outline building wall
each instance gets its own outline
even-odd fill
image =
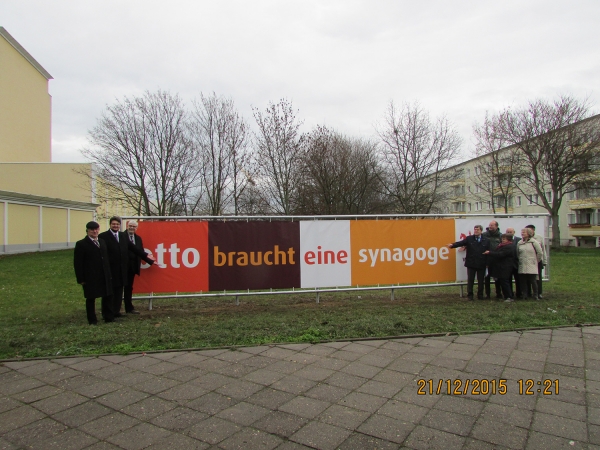
[[[35,67],[0,34],[0,137],[0,162],[51,162],[51,97],[48,92],[48,79]]]

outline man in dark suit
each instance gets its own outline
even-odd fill
[[[74,253],[74,267],[77,283],[82,284],[86,305],[87,320],[90,325],[97,325],[97,319],[95,309],[95,299],[102,296],[102,304],[101,306],[102,316],[105,322],[114,322],[112,296],[111,274],[107,249],[107,245],[103,240],[98,239],[99,223],[92,221],[86,224],[86,230],[87,236],[83,239],[76,242]]]
[[[135,309],[132,302],[132,298],[134,279],[135,275],[140,275],[141,262],[141,258],[132,252],[130,250],[129,257],[127,283],[124,287],[124,304],[126,313],[135,314],[140,314]],[[144,251],[144,248],[142,238],[135,233],[138,227],[138,222],[134,220],[130,220],[127,224],[127,237],[139,250]]]
[[[521,236],[515,236],[515,229],[511,227],[506,229],[506,234],[513,236],[513,269],[512,278],[514,278],[515,286],[514,295],[515,293],[515,298],[522,298],[521,288],[520,283],[520,277],[518,273],[518,262],[517,243],[521,240]]]
[[[467,292],[469,300],[473,300],[473,290],[475,277],[477,277],[478,283],[478,299],[482,300],[484,291],[484,281],[487,263],[487,257],[483,254],[490,249],[490,243],[489,239],[482,235],[483,227],[480,225],[474,225],[474,234],[468,236],[463,240],[453,243],[447,245],[448,248],[466,247],[465,267],[467,267],[468,281]]]
[[[103,239],[107,244],[109,261],[112,278],[112,292],[113,312],[115,317],[122,317],[120,312],[123,298],[124,287],[128,285],[129,252],[133,253],[152,266],[154,262],[145,251],[138,249],[129,239],[127,233],[120,231],[121,221],[119,217],[114,216],[110,218],[110,229],[104,232],[99,234],[99,238]]]

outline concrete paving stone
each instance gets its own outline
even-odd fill
[[[29,390],[23,391],[17,394],[13,394],[11,397],[14,399],[24,403],[30,403],[49,397],[56,395],[63,391],[53,386],[42,386],[37,388]]]
[[[29,390],[44,386],[44,383],[32,377],[25,376],[17,380],[0,384],[0,395],[12,395],[20,393]]]
[[[212,372],[218,369],[222,368],[231,364],[230,362],[225,361],[213,358],[208,358],[201,361],[194,363],[193,366],[200,370],[204,372]]]
[[[270,347],[265,345],[263,346],[243,347],[241,347],[237,350],[241,351],[255,355],[257,355],[269,349]]]
[[[114,365],[113,363],[101,358],[94,358],[88,360],[73,364],[69,366],[72,369],[77,370],[83,372],[92,372],[102,368]]]
[[[369,418],[371,414],[369,412],[363,411],[348,407],[339,405],[332,405],[324,411],[317,418],[322,422],[352,430],[357,429],[365,420]]]
[[[150,374],[147,380],[140,383],[136,383],[130,386],[141,391],[149,393],[154,395],[164,391],[180,384],[180,382],[169,378],[156,376]]]
[[[398,352],[394,350],[387,348],[384,344],[378,348],[374,350],[367,355],[366,355],[361,358],[367,358],[371,356],[384,359],[394,360],[402,356],[406,352]]]
[[[404,373],[386,369],[384,369],[373,377],[373,381],[377,381],[399,387],[399,388],[403,388],[407,385],[415,380],[416,376],[412,374]]]
[[[230,407],[239,401],[230,397],[213,392],[211,392],[190,402],[186,403],[186,407],[211,415],[217,414],[219,412]]]
[[[504,342],[511,343],[516,343],[521,337],[523,334],[515,331],[513,332],[492,333],[488,338],[488,341]]]
[[[170,372],[163,374],[163,377],[177,381],[182,382],[187,382],[195,379],[203,375],[205,373],[194,367],[184,367],[180,366],[180,368]]]
[[[73,429],[67,429],[66,431],[52,436],[38,443],[32,448],[38,448],[46,450],[80,450],[86,448],[98,442],[97,439],[79,430]]]
[[[437,449],[444,450],[462,449],[466,439],[464,437],[442,431],[437,429],[430,428],[420,425],[413,430],[404,443],[405,446],[414,449],[433,450]]]
[[[317,382],[303,378],[292,375],[289,375],[285,377],[272,384],[271,387],[275,389],[280,390],[294,394],[300,394],[305,392],[315,386]],[[336,374],[332,375],[335,376]]]
[[[95,377],[104,379],[119,380],[122,376],[133,373],[133,370],[121,365],[117,364],[110,364],[110,365],[91,372],[89,374]]]
[[[362,357],[364,354],[348,351],[344,349],[336,351],[329,356],[332,358],[340,359],[342,360],[352,362],[350,361],[355,361]]]
[[[572,355],[557,353],[549,353],[547,359],[547,363],[559,364],[568,366],[581,367],[585,366],[584,358],[580,355]]]
[[[537,402],[535,411],[563,417],[579,421],[586,421],[587,417],[587,408],[583,405],[579,405],[560,401],[560,396],[551,398],[549,397],[540,397]]]
[[[339,371],[348,374],[365,378],[371,378],[373,377],[382,370],[380,367],[371,366],[358,362],[353,362],[344,367]]]
[[[319,367],[336,371],[340,370],[344,367],[351,363],[351,361],[341,360],[343,359],[327,358],[322,358],[311,365],[317,367]]]
[[[156,364],[152,365],[139,369],[140,371],[151,374],[161,376],[159,375],[164,375],[170,372],[181,368],[181,365],[172,363],[167,361],[163,361]]]
[[[451,341],[445,340],[441,340],[433,338],[425,338],[416,344],[414,347],[416,349],[420,347],[427,347],[445,349],[455,341],[455,339],[449,340]]]
[[[258,369],[270,367],[273,364],[277,363],[280,360],[277,360],[259,355],[254,355],[253,357],[242,361],[241,360],[241,364]]]
[[[113,392],[122,388],[122,385],[111,381],[97,378],[95,382],[88,384],[73,386],[70,387],[72,391],[73,391],[90,398],[96,398],[104,395],[108,393]]]
[[[355,342],[359,344],[365,345],[377,348],[381,347],[386,341],[385,339],[365,339],[367,340],[355,341]]]
[[[355,432],[350,435],[343,443],[338,446],[338,450],[363,450],[367,449],[384,450],[396,450],[400,447],[398,444],[387,441],[360,433]]]
[[[326,356],[336,351],[336,349],[329,346],[326,346],[321,344],[317,344],[308,347],[302,350],[303,353],[320,356]]]
[[[169,401],[156,397],[149,397],[137,402],[129,405],[121,409],[122,412],[126,414],[142,421],[147,421],[179,406],[177,403]]]
[[[113,413],[87,423],[79,427],[80,430],[101,440],[104,440],[109,437],[115,435],[124,430],[139,424],[141,422],[135,418],[119,412],[115,412]]]
[[[294,355],[286,359],[289,361],[296,362],[304,365],[305,366],[313,363],[320,359],[320,357],[316,355],[311,355],[307,353],[303,352],[299,352]]]
[[[17,444],[10,443],[10,442],[6,440],[1,436],[0,437],[0,449],[5,450],[21,450],[22,447],[17,446]]]
[[[415,375],[419,374],[426,366],[426,364],[421,362],[412,361],[406,360],[403,357],[401,360],[397,360],[386,367],[387,370],[394,370],[394,371],[407,373]]]
[[[479,351],[474,354],[470,361],[472,362],[474,361],[484,363],[499,365],[504,365],[508,360],[508,355],[497,355],[492,353],[488,353]]]
[[[305,367],[303,364],[296,362],[280,360],[275,363],[268,366],[269,369],[274,371],[283,373],[288,375],[293,373]]]
[[[289,440],[321,450],[331,450],[335,449],[350,436],[351,431],[321,422],[310,422],[291,436]]]
[[[536,382],[542,380],[543,375],[543,371],[536,371],[519,369],[506,366],[502,374],[502,378],[509,380],[509,383],[514,382],[515,387],[517,380],[524,380],[531,379]]]
[[[414,347],[406,343],[396,341],[388,341],[379,348],[384,349],[392,351],[396,354],[396,357],[400,357]]]
[[[570,419],[554,415],[539,412],[535,412],[534,415],[531,430],[538,431],[548,434],[578,441],[583,441],[587,442],[587,426],[585,422]]]
[[[417,392],[418,387],[417,387],[416,383],[413,385],[409,385],[400,391],[393,399],[396,400],[429,408],[431,408],[440,400],[441,396],[439,395],[418,395]]]
[[[303,418],[312,419],[316,417],[326,409],[331,406],[330,402],[320,400],[301,396],[297,396],[279,407],[279,410],[293,414],[295,414]]]
[[[344,347],[350,344],[350,342],[344,341],[334,341],[332,342],[328,342],[317,344],[319,345],[331,347],[337,349],[343,348]]]
[[[484,403],[463,397],[450,395],[442,395],[439,400],[434,406],[435,409],[467,415],[472,416],[478,416],[484,408]]]
[[[377,414],[374,414],[362,424],[359,427],[357,431],[387,441],[394,442],[400,444],[406,439],[416,426],[415,424],[405,422],[385,416]]]
[[[28,365],[16,370],[21,373],[27,376],[35,376],[39,374],[46,373],[57,369],[62,367],[61,365],[45,360],[41,360],[36,364]]]
[[[253,424],[253,428],[259,429],[269,433],[275,434],[282,437],[289,437],[305,425],[309,420],[300,416],[282,411],[272,411],[254,423]]]
[[[586,393],[585,394],[585,400],[584,404],[587,404],[588,406],[600,408],[600,394]],[[561,390],[561,394],[563,393]]]
[[[416,363],[427,364],[436,359],[438,355],[435,355],[426,353],[409,351],[402,356],[402,360],[408,363],[412,362]],[[391,368],[396,363],[393,363],[387,368]]]
[[[338,401],[343,398],[351,392],[351,389],[342,388],[340,387],[322,383],[315,386],[304,393],[305,396],[308,397],[333,403]]]
[[[311,346],[311,344],[307,343],[293,343],[289,344],[278,344],[277,347],[291,350],[299,352]]]
[[[13,361],[3,362],[2,365],[13,370],[18,371],[21,369],[28,367],[33,366],[40,364],[44,360],[25,360],[23,361]]]
[[[420,425],[458,435],[464,436],[468,436],[478,417],[476,417],[435,409],[431,409],[420,421]]]
[[[96,356],[91,356],[85,357],[81,356],[83,357],[70,357],[56,358],[52,358],[51,361],[61,365],[68,366],[84,361],[96,358]]]
[[[463,450],[513,450],[506,447],[495,444],[493,444],[479,440],[471,438],[466,438],[464,446],[463,445]]]
[[[191,353],[197,354],[202,356],[211,357],[217,356],[223,353],[230,351],[228,348],[221,348],[219,349],[200,350],[194,351]]]
[[[358,392],[375,395],[381,397],[387,398],[391,398],[398,393],[401,389],[401,387],[377,381],[370,380],[365,383],[357,389],[357,393]]]
[[[165,438],[157,441],[145,449],[148,450],[171,450],[175,449],[188,450],[206,450],[211,446],[207,443],[178,433],[173,433]]]
[[[100,441],[86,448],[86,450],[123,450],[118,447],[105,441]]]
[[[454,358],[440,355],[429,363],[432,365],[462,371],[467,366],[468,360]]]
[[[262,369],[254,370],[244,376],[244,380],[263,385],[268,386],[279,380],[285,376],[285,374],[268,369],[264,368],[260,368]]]
[[[291,393],[269,388],[265,388],[250,396],[245,401],[274,410],[283,404],[291,400],[295,395]]]
[[[294,372],[294,376],[300,377],[319,382],[324,380],[333,374],[334,370],[317,367],[311,365]]]
[[[88,401],[86,397],[73,392],[66,391],[51,397],[40,400],[31,404],[32,406],[46,414],[51,415],[78,405]]]
[[[498,421],[507,424],[526,429],[530,427],[534,411],[518,408],[514,406],[509,406],[490,403],[487,403],[481,415],[482,418],[492,421]]]
[[[179,406],[162,414],[151,419],[149,422],[158,427],[174,432],[182,432],[196,423],[207,418],[206,414],[190,408]]]
[[[464,370],[466,372],[472,374],[482,375],[486,377],[479,377],[479,379],[496,379],[500,378],[505,367],[501,365],[494,364],[471,360],[469,361]]]
[[[444,367],[432,365],[428,365],[422,370],[418,376],[413,375],[414,385],[417,386],[417,380],[422,379],[427,381],[432,380],[433,383],[436,384],[441,380],[451,380],[452,383],[454,380],[459,379],[463,380],[471,377],[472,375],[461,371]]]
[[[52,418],[72,428],[76,428],[88,422],[96,419],[113,412],[114,411],[93,401],[89,401],[52,415]]]
[[[241,400],[245,399],[248,397],[264,388],[262,385],[243,380],[235,380],[215,390],[217,391],[215,392]]]
[[[99,356],[99,358],[111,362],[115,364],[119,364],[128,361],[144,357],[141,353],[130,353],[132,354],[124,355],[120,355],[116,354],[112,355],[105,355]],[[90,359],[92,358],[87,358]]]
[[[285,441],[277,447],[276,450],[306,450],[311,448],[295,442],[289,441]]]
[[[600,393],[600,382],[592,380],[586,380],[585,385],[587,392],[592,393]],[[562,384],[562,376],[561,379],[560,384]]]
[[[586,370],[581,367],[574,367],[549,363],[546,363],[545,370],[545,376],[549,379],[548,374],[552,374],[552,378],[555,378],[555,375],[560,375],[569,376],[575,378],[586,378]],[[599,373],[600,371],[600,365],[599,367]]]
[[[215,445],[238,432],[242,429],[240,426],[229,421],[224,420],[217,417],[211,417],[197,423],[188,429],[185,434],[193,438],[201,440],[210,444]]]
[[[2,436],[8,441],[21,447],[29,448],[34,447],[39,447],[39,443],[68,429],[65,425],[50,418],[45,418],[6,433]]]
[[[518,387],[515,381],[509,381],[507,384],[507,393],[503,395],[498,392],[496,394],[489,397],[489,403],[498,404],[508,406],[513,406],[524,409],[533,410],[536,402],[536,395],[520,395],[518,391]]]
[[[155,379],[156,377],[153,375],[146,373],[125,368],[130,371],[118,375],[118,381],[122,384],[128,386],[140,385],[141,384]]]
[[[252,355],[246,352],[243,352],[232,350],[233,351],[225,352],[215,356],[214,359],[216,359],[224,361],[233,363],[234,362],[240,362],[246,359],[252,358]]]
[[[141,423],[141,424],[134,426],[106,439],[109,442],[119,446],[126,450],[140,450],[169,436],[172,432],[148,423]]]
[[[291,350],[279,347],[273,347],[261,353],[262,356],[268,357],[273,359],[282,360],[286,360],[291,357],[295,355],[296,351]]]
[[[587,419],[588,423],[596,425],[600,425],[600,408],[594,407],[588,407],[587,410],[588,411],[587,415]]]
[[[569,342],[561,341],[553,339],[550,344],[550,348],[552,349],[557,348],[566,349],[570,349],[570,350],[583,352],[583,343],[582,341],[576,342]]]
[[[548,353],[550,346],[550,341],[541,341],[529,342],[519,341],[518,345],[515,348],[513,352],[522,352],[538,354],[542,354],[546,355]]]
[[[528,433],[527,429],[518,428],[511,425],[481,417],[477,421],[474,426],[471,433],[472,438],[516,450],[525,448]]]
[[[132,389],[128,387],[123,388],[95,399],[95,401],[112,409],[117,410],[121,409],[129,405],[147,398],[149,394]]]
[[[205,360],[208,359],[208,356],[199,355],[198,353],[187,352],[182,354],[178,354],[169,360],[170,363],[177,364],[184,366],[192,366]]]
[[[46,384],[51,384],[56,385],[67,379],[76,377],[81,375],[81,372],[75,370],[68,367],[61,366],[60,368],[50,372],[46,372],[41,374],[37,374],[35,378]]]
[[[12,409],[1,414],[0,415],[0,436],[7,432],[21,428],[31,423],[44,418],[46,415],[34,408],[28,405],[26,405]]]
[[[417,423],[431,410],[428,408],[396,400],[390,400],[377,410],[377,414],[383,415],[405,422],[410,422]]]
[[[392,341],[399,342],[403,344],[416,345],[418,344],[425,339],[425,338],[417,337],[412,337],[410,338],[404,338],[392,339]],[[427,338],[428,339],[436,339],[434,338]]]
[[[236,434],[226,439],[219,444],[219,448],[226,450],[237,450],[258,449],[271,450],[276,448],[284,441],[280,438],[256,429],[246,428]]]
[[[165,351],[163,352],[152,352],[150,353],[153,358],[159,359],[164,361],[172,359],[176,357],[184,355],[190,353],[187,351]]]
[[[17,371],[4,367],[5,371],[6,372],[0,373],[0,384],[2,384],[27,378],[27,376]]]
[[[600,445],[600,426],[594,425],[589,425],[588,430],[589,428],[589,441],[591,444],[595,444]]]
[[[563,389],[561,388],[558,396],[545,396],[549,398],[554,398],[563,402],[572,403],[580,405],[586,405],[586,395],[585,391],[572,390],[568,389]],[[539,397],[544,397],[543,394],[539,394],[538,393]]]
[[[236,380],[235,378],[226,376],[222,374],[210,373],[206,373],[190,381],[190,383],[197,385],[208,391],[214,390],[223,386]]]
[[[20,402],[15,399],[7,397],[0,397],[0,414],[14,409],[19,407],[22,406],[21,400]],[[27,393],[27,391],[24,392]]]
[[[364,342],[351,342],[350,344],[344,347],[344,351],[348,351],[363,354],[367,354],[373,351],[373,347],[371,345],[367,345],[366,346]]]
[[[465,344],[474,346],[478,347],[484,344],[488,337],[488,336],[482,337],[484,336],[478,335],[470,335],[468,336],[464,335],[462,336],[458,336],[453,342],[457,344]]]
[[[600,370],[586,369],[585,370],[585,378],[588,380],[596,381],[600,381]]]
[[[545,369],[545,361],[539,361],[527,359],[516,358],[513,356],[511,356],[506,364],[506,367],[514,368],[529,371],[533,371],[542,373]]]
[[[180,384],[157,394],[158,397],[163,398],[167,400],[174,401],[180,403],[186,403],[199,397],[205,395],[208,391],[201,387],[190,383],[183,383],[185,384]]]
[[[526,450],[540,450],[538,449],[550,450],[588,448],[587,444],[584,442],[579,442],[534,431],[531,431],[526,446]]]
[[[446,349],[443,347],[439,347],[419,346],[415,346],[405,354],[406,356],[415,354],[424,355],[436,356],[443,352]]]
[[[152,356],[141,356],[141,357],[130,359],[119,363],[124,366],[132,369],[137,370],[150,366],[150,365],[159,364],[162,360],[155,358],[150,357]]]
[[[478,345],[467,344],[463,343],[458,343],[456,340],[446,347],[446,351],[453,351],[470,354],[472,355],[474,354],[479,350],[480,346]]]
[[[500,344],[496,341],[490,344],[488,340],[483,346],[481,346],[477,353],[487,353],[492,355],[503,356],[510,356],[514,349],[514,346],[507,346]]]
[[[269,410],[260,406],[246,402],[240,402],[216,414],[216,416],[243,426],[249,426],[269,413]]]
[[[369,394],[365,394],[357,392],[352,392],[338,402],[340,405],[349,407],[369,412],[375,412],[386,403],[387,399]]]

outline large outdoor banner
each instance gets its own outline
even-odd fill
[[[354,220],[302,221],[203,222],[183,221],[140,222],[138,232],[143,239],[146,250],[153,253],[157,263],[152,266],[143,264],[141,276],[134,283],[135,293],[188,292],[199,292],[231,290],[255,290],[407,284],[466,280],[463,251],[447,249],[447,244],[460,240],[471,234],[475,224],[481,224],[485,228],[491,219],[474,218],[469,219]],[[507,226],[515,227],[518,236],[522,227],[534,223],[539,234],[544,235],[544,219],[504,218],[499,220],[502,232]]]

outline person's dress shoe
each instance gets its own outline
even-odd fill
[[[113,316],[116,318],[122,317],[124,316],[120,313],[118,313]]]
[[[127,314],[131,314],[138,315],[140,314],[140,312],[136,310],[130,310],[132,311],[128,311]]]

